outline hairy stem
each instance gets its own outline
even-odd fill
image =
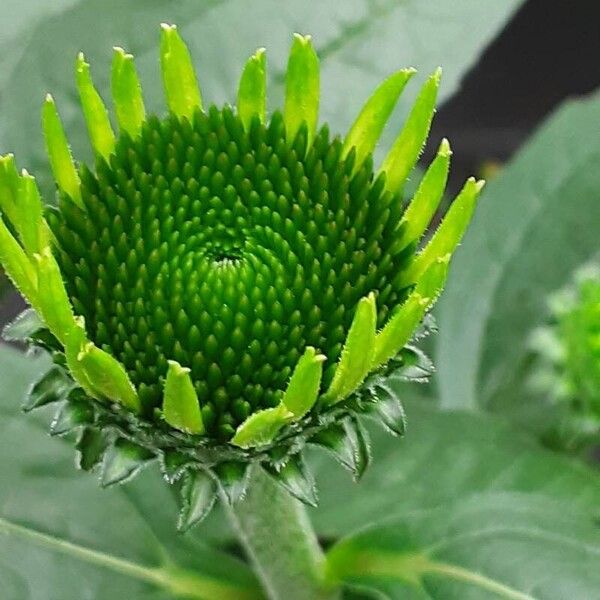
[[[260,467],[255,467],[246,497],[228,509],[229,518],[271,600],[339,600],[340,592],[326,585],[324,575],[324,556],[303,506],[274,481]]]

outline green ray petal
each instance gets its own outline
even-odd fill
[[[323,398],[324,404],[334,404],[344,399],[354,391],[362,382],[368,374],[371,368],[376,332],[376,321],[377,317],[375,297],[372,293],[361,299],[359,303],[331,384]]]
[[[202,107],[202,98],[189,50],[174,25],[161,24],[161,43],[160,48],[162,75],[166,98],[169,110],[179,116],[191,119],[195,110]]]
[[[426,230],[442,200],[448,177],[450,158],[452,154],[448,140],[444,139],[441,143],[436,157],[427,170],[415,194],[401,220],[398,227],[399,235],[398,239],[394,245],[393,252],[399,252],[411,243],[418,242]]]
[[[37,278],[36,269],[25,252],[22,247],[10,232],[0,215],[0,263],[4,268],[7,274],[17,289],[21,292],[34,308],[38,307],[37,295]]]
[[[244,69],[240,80],[237,99],[237,103],[238,113],[245,127],[249,128],[253,117],[258,116],[261,122],[265,122],[266,116],[266,52],[264,48],[260,48],[256,52],[247,62]]]
[[[92,146],[95,152],[106,160],[114,150],[115,138],[107,110],[102,99],[94,86],[90,71],[90,66],[85,60],[83,53],[79,53],[76,62],[75,73],[80,99]]]
[[[19,175],[16,168],[13,154],[9,154],[0,158],[0,211],[2,211],[13,225],[17,226],[20,220],[20,216],[18,208],[18,193],[20,181]]]
[[[326,359],[324,355],[317,354],[314,348],[308,347],[298,362],[283,397],[282,402],[289,411],[293,414],[295,418],[300,418],[310,410],[316,401],[319,391],[323,367],[323,363]]]
[[[437,69],[429,78],[421,89],[402,130],[382,164],[381,169],[386,175],[386,189],[395,194],[399,193],[407,178],[417,161],[428,135],[435,108],[436,99],[441,77],[441,69]]]
[[[168,424],[182,431],[194,434],[203,434],[205,430],[200,409],[199,401],[190,376],[190,369],[184,368],[175,361],[169,361],[169,366],[164,388],[163,415]]]
[[[344,159],[354,147],[356,152],[355,163],[355,169],[359,168],[367,157],[373,152],[384,128],[406,84],[417,71],[410,68],[398,71],[381,83],[366,103],[345,138],[342,153]]]
[[[18,231],[26,251],[31,255],[34,253],[39,253],[49,246],[51,235],[47,224],[43,217],[43,204],[35,178],[30,175],[24,170],[21,177],[21,184],[19,198],[19,202],[17,206],[19,217]]]
[[[48,93],[43,107],[42,120],[47,151],[54,177],[59,189],[69,196],[80,208],[84,208],[81,196],[80,185],[80,179],[73,160],[66,135],[52,96]]]
[[[284,113],[287,139],[291,144],[303,123],[307,123],[308,131],[308,145],[312,142],[317,128],[318,120],[320,85],[319,79],[320,75],[319,61],[310,36],[303,36],[295,33],[287,66]]]
[[[235,434],[231,441],[232,444],[242,448],[247,448],[259,446],[270,443],[281,429],[294,418],[293,413],[289,412],[284,404],[279,404],[277,407],[263,410],[257,412],[248,417],[237,429]]]
[[[127,53],[121,48],[115,46],[113,58],[111,83],[113,99],[118,122],[121,130],[126,132],[133,137],[139,133],[146,114],[141,87],[135,65],[133,56]]]
[[[402,287],[417,282],[424,272],[438,259],[452,253],[460,241],[470,221],[480,192],[485,182],[483,180],[477,181],[473,178],[469,178],[449,209],[443,221],[423,251],[415,257],[406,270],[400,273],[395,283]]]
[[[450,255],[447,255],[434,263],[421,278],[416,287],[402,306],[396,311],[376,337],[372,368],[375,369],[389,361],[408,343],[425,314],[431,307],[441,292],[445,283]]]

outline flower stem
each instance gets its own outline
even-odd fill
[[[339,600],[340,593],[326,584],[324,574],[325,559],[304,507],[256,465],[253,469],[247,495],[243,500],[228,508],[229,518],[257,573],[262,582],[270,600]]]

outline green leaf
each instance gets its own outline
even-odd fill
[[[195,434],[204,434],[204,428],[199,401],[189,374],[190,370],[182,367],[175,361],[169,361],[169,366],[164,388],[163,415],[166,422],[172,426],[183,431]]]
[[[376,589],[387,598],[428,599],[460,598],[465,600],[487,598],[518,600],[557,600],[594,597],[600,587],[600,532],[589,515],[568,511],[550,499],[522,494],[492,493],[386,520],[340,542],[328,554],[329,575],[333,580],[364,588]]]
[[[458,250],[447,289],[437,311],[440,328],[436,351],[439,371],[439,387],[443,404],[447,406],[484,407],[506,414],[512,414],[528,427],[541,427],[548,417],[548,405],[534,402],[525,385],[529,335],[547,316],[547,296],[569,282],[574,270],[599,252],[600,246],[597,225],[600,221],[600,204],[597,200],[600,188],[600,141],[597,136],[589,137],[590,126],[600,121],[600,96],[596,94],[588,99],[569,102],[558,110],[501,172],[484,193],[462,247]]]
[[[199,600],[260,600],[263,596],[253,575],[244,563],[207,545],[201,527],[181,537],[175,530],[177,508],[174,496],[155,469],[149,469],[127,485],[101,490],[92,476],[74,470],[72,444],[47,437],[47,419],[20,415],[19,405],[28,385],[48,364],[47,359],[28,358],[0,344],[0,480],[0,576],[3,598],[54,598],[62,600],[81,600],[83,593],[99,600],[124,597],[163,600],[187,597]]]
[[[290,52],[286,74],[284,117],[287,138],[291,145],[302,125],[306,124],[308,131],[308,144],[310,144],[315,134],[318,123],[318,115],[320,95],[320,70],[318,57],[312,43],[310,35],[304,36],[295,33]]]

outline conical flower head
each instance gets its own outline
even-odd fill
[[[443,196],[451,152],[445,139],[408,207],[403,205],[400,193],[426,142],[441,74],[437,70],[424,84],[401,132],[378,171],[373,168],[372,151],[414,69],[395,72],[377,88],[344,138],[332,136],[326,125],[319,126],[319,60],[309,37],[295,35],[288,60],[284,108],[266,116],[266,53],[261,48],[248,61],[241,76],[236,107],[205,106],[188,49],[174,26],[163,25],[159,50],[168,115],[147,115],[132,55],[116,47],[112,73],[112,96],[118,129],[116,133],[83,55],[76,57],[76,82],[96,161],[91,167],[74,163],[54,100],[48,95],[43,110],[43,125],[50,162],[58,188],[58,207],[44,211],[34,179],[17,173],[12,155],[0,161],[0,260],[43,323],[28,328],[37,342],[49,348],[76,392],[65,386],[68,404],[94,407],[85,432],[115,426],[123,439],[148,452],[211,447],[211,455],[195,459],[212,465],[283,448],[297,452],[301,441],[317,439],[329,447],[358,412],[375,409],[393,430],[403,415],[380,379],[415,356],[405,348],[443,287],[449,260],[470,219],[482,183],[469,179],[435,234],[425,245],[419,244]],[[23,320],[12,331],[27,329]]]

